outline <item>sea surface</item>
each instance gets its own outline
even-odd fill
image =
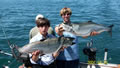
[[[80,57],[80,61],[85,62],[87,62],[88,58],[87,56],[83,54],[82,50],[91,39],[93,40],[93,47],[97,48],[97,53],[96,57],[97,61],[103,61],[104,59],[104,49],[107,48],[108,50],[108,56],[107,58],[109,63],[111,63],[120,64],[120,0],[0,0],[0,50],[2,50],[6,52],[11,53],[11,51],[9,47],[7,39],[8,40],[9,40],[11,44],[14,44],[20,47],[21,46],[23,46],[29,42],[29,32],[31,28],[35,26],[35,18],[37,14],[42,14],[47,18],[49,19],[53,28],[56,26],[54,25],[60,24],[62,21],[62,19],[59,13],[62,8],[67,7],[71,8],[72,12],[71,21],[74,22],[83,22],[91,20],[94,22],[108,26],[112,24],[114,24],[114,26],[112,32],[112,37],[106,32],[102,33],[102,34],[91,37],[85,38],[79,37],[79,47]],[[2,68],[3,65],[7,65],[11,67],[9,68],[16,68],[23,63],[16,61],[13,57],[1,54],[0,55],[0,68]]]

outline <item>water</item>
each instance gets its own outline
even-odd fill
[[[103,60],[104,54],[104,48],[108,48],[109,49],[108,54],[108,62],[113,63],[120,64],[120,58],[119,60],[120,55],[119,51],[120,49],[120,45],[119,47],[120,41],[120,22],[119,24],[120,20],[120,0],[79,0],[18,0],[0,0],[0,49],[10,53],[10,49],[7,43],[6,39],[2,30],[2,28],[5,30],[7,38],[11,41],[10,42],[19,46],[22,46],[28,43],[29,38],[28,34],[30,29],[35,26],[35,16],[40,13],[44,15],[46,17],[51,21],[51,25],[54,29],[55,25],[56,25],[62,22],[62,18],[60,17],[59,12],[61,9],[62,8],[66,6],[67,7],[71,8],[73,15],[72,13],[71,20],[73,22],[82,22],[90,20],[94,21],[94,22],[107,25],[114,24],[113,32],[113,36],[111,37],[107,34],[109,33],[103,33],[99,35],[93,37],[89,37],[85,39],[84,39],[80,37],[79,40],[80,60],[83,61],[87,61],[87,57],[82,53],[82,49],[85,47],[87,42],[92,38],[94,42],[94,45],[92,45],[98,49],[97,54],[97,60]],[[2,65],[8,65],[12,68],[17,68],[21,63],[16,61],[15,59],[5,55],[0,54],[0,67],[2,67]],[[11,63],[7,62],[10,61]]]

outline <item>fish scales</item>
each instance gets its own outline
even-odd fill
[[[62,23],[63,28],[65,31],[66,32],[72,33],[76,35],[77,36],[90,36],[90,33],[94,31],[98,32],[99,33],[106,31],[108,32],[112,32],[112,29],[113,25],[111,25],[111,27],[100,24],[95,23],[91,21],[87,21],[89,22],[81,23],[72,23],[67,25],[63,24]]]
[[[37,50],[43,51],[44,54],[52,53],[59,49],[62,45],[61,44],[65,45],[63,46],[68,46],[72,44],[72,42],[74,39],[69,37],[69,38],[62,37],[60,38],[53,38],[47,39],[43,41],[40,41],[34,42],[30,44],[28,44],[18,49],[20,53],[30,53]],[[64,43],[63,41],[64,39]],[[62,42],[63,42],[63,43],[62,44]]]

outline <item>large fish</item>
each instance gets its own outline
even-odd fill
[[[75,39],[71,37],[60,37],[58,38],[50,38],[43,41],[39,41],[35,42],[25,45],[22,47],[18,47],[14,45],[11,46],[11,50],[14,57],[15,58],[20,61],[23,62],[27,60],[28,58],[28,54],[33,52],[34,51],[39,50],[43,52],[43,54],[50,54],[56,51],[59,51],[62,46],[64,46],[68,47],[72,45],[73,44],[75,43],[71,42]]]
[[[39,41],[28,44],[18,49],[20,53],[30,53],[36,50],[39,50],[44,52],[44,54],[52,53],[55,52],[55,51],[60,49],[62,45],[63,46],[70,46],[71,45],[73,40],[74,40],[74,38],[68,37],[61,37],[57,38],[50,38],[43,41]]]
[[[100,24],[95,23],[91,21],[87,21],[89,22],[82,23],[78,23],[66,24],[62,24],[63,29],[67,32],[69,32],[75,34],[77,36],[90,36],[90,33],[94,31],[98,32],[99,33],[106,31],[110,33],[112,36],[112,29],[113,25],[107,26]]]

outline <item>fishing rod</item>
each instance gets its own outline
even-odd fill
[[[6,35],[5,31],[1,25],[3,33],[9,46],[11,46],[11,44],[7,36]]]
[[[12,54],[8,53],[5,52],[1,50],[1,53],[6,55],[13,56],[14,58],[18,58],[17,57],[15,54],[15,49],[16,49],[18,48],[14,45],[16,44],[11,44],[5,32],[5,31],[1,25],[3,33],[9,46],[11,50]]]
[[[11,50],[15,47],[14,44],[11,44],[7,36],[3,27],[4,26],[1,26],[3,33],[8,44]],[[0,49],[0,53],[3,54],[10,56],[13,56],[13,54],[8,53],[1,50]]]
[[[14,56],[12,54],[5,52],[1,50],[0,49],[0,53],[5,55],[12,56]]]
[[[2,30],[6,39],[7,42],[10,48],[12,53],[11,54],[3,51],[1,50],[0,49],[0,53],[3,54],[14,57],[16,60],[20,60],[21,62],[21,58],[26,59],[27,59],[28,55],[24,54],[21,55],[21,53],[19,53],[18,48],[15,44],[11,44],[6,34],[4,29],[3,28],[2,26]],[[18,57],[19,57],[19,58],[18,59]],[[23,61],[24,61],[24,60],[23,59]]]
[[[3,25],[2,27],[1,25],[2,31],[7,42],[9,47],[10,47],[11,51],[14,47],[15,49],[15,45],[10,43],[10,41],[7,36],[6,34],[6,30],[5,32]]]
[[[11,49],[11,44],[8,38],[4,29],[4,26],[1,25],[0,27],[2,28],[2,31],[4,35],[9,46]],[[2,16],[5,16],[7,14],[3,14],[5,15],[0,16],[0,21],[1,23]]]
[[[10,47],[12,53],[5,52],[2,50],[0,50],[0,53],[5,55],[10,56],[16,58],[16,56],[14,52],[14,51],[16,47],[16,45],[15,44],[11,44],[10,41],[7,36],[3,26],[1,26],[2,30],[2,31],[7,42],[9,47]],[[10,65],[14,62],[11,63],[10,61],[7,62],[10,64],[8,65],[3,65],[2,68],[9,68],[9,66]],[[0,18],[1,20],[1,16]]]

